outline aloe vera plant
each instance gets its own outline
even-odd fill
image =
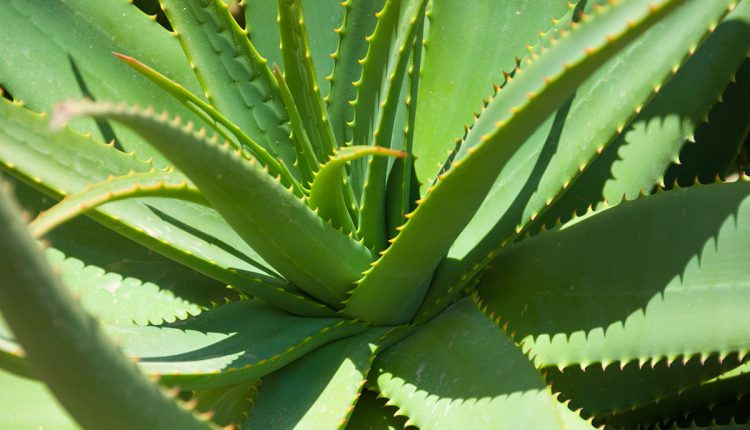
[[[0,196],[0,419],[3,428],[204,429],[226,427],[246,429],[382,429],[410,427],[428,429],[747,428],[750,388],[747,354],[750,349],[750,182],[745,174],[750,120],[750,0],[345,0],[247,0],[240,5],[219,0],[57,0],[5,0],[0,7],[0,166],[6,175]]]

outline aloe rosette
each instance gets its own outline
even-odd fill
[[[744,317],[750,301],[750,182],[745,174],[750,123],[750,0],[473,1],[437,0],[255,0],[228,4],[221,0],[58,0],[10,0],[0,3],[0,165],[6,177],[0,196],[0,423],[11,428],[105,428],[380,429],[410,427],[429,429],[746,428],[750,403],[747,364],[750,333]]]

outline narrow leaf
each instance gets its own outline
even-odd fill
[[[211,125],[213,130],[231,143],[238,143],[243,150],[247,151],[258,159],[263,165],[268,167],[270,172],[274,175],[280,175],[285,185],[295,187],[295,192],[302,196],[302,191],[298,182],[287,167],[269,154],[267,150],[256,143],[236,125],[229,120],[210,105],[175,82],[162,75],[158,72],[135,59],[115,52],[116,56],[180,101],[186,107],[203,119],[205,123]]]
[[[426,1],[418,2],[420,7],[414,16],[409,15],[408,26],[404,29],[398,28],[399,35],[395,41],[395,58],[387,58],[391,71],[381,84],[384,88],[377,125],[373,134],[373,145],[387,148],[391,148],[396,118],[404,86],[403,82],[411,56],[411,52],[417,33],[421,32]],[[387,174],[388,160],[381,158],[373,158],[369,160],[360,211],[358,232],[368,247],[376,251],[386,249],[385,191]],[[363,67],[366,72],[368,68],[368,61],[377,61],[379,58],[372,58],[368,56]],[[363,90],[372,90],[363,84]]]
[[[175,198],[205,205],[209,204],[198,190],[183,177],[170,171],[153,171],[145,173],[134,173],[118,177],[112,177],[103,182],[88,186],[84,190],[68,196],[62,201],[49,210],[41,214],[28,226],[33,237],[39,238],[69,220],[103,204],[135,197],[158,197]]]
[[[318,160],[324,160],[326,156],[331,155],[337,147],[321,95],[317,77],[312,60],[308,38],[302,13],[302,0],[278,0],[279,22],[282,55],[284,62],[284,77],[297,106],[307,135],[317,155]]]
[[[312,182],[314,175],[318,168],[320,162],[305,130],[303,122],[291,92],[285,80],[278,67],[274,65],[273,73],[279,85],[282,99],[290,116],[290,124],[292,129],[292,133],[291,137],[295,148],[296,161],[295,165],[300,172],[301,178],[307,187]]]
[[[295,159],[288,124],[288,117],[275,80],[265,61],[250,42],[245,31],[240,28],[228,10],[226,3],[220,0],[162,0],[161,4],[174,29],[184,50],[194,67],[194,71],[204,91],[209,102],[274,157],[280,157],[289,169],[293,169]]]
[[[334,55],[334,67],[330,76],[331,86],[330,91],[326,97],[327,106],[334,134],[338,142],[348,142],[352,141],[351,128],[348,123],[353,120],[354,109],[351,103],[356,97],[357,90],[353,83],[361,77],[361,71],[362,67],[359,61],[364,58],[367,52],[368,44],[366,38],[373,33],[377,21],[376,13],[383,8],[385,0],[349,0],[341,3],[345,9],[343,22],[337,31],[339,39],[338,46]]]

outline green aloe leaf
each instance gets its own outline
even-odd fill
[[[610,425],[629,428],[656,423],[661,418],[683,415],[698,405],[714,403],[722,399],[736,398],[743,393],[740,380],[725,385],[727,390],[702,388],[704,384],[729,370],[737,367],[740,360],[735,353],[726,358],[714,355],[709,357],[685,357],[686,362],[682,360],[641,363],[637,361],[612,365],[603,370],[601,365],[595,364],[582,369],[576,365],[562,370],[548,368],[546,379],[552,386],[554,392],[559,392],[559,398],[566,399],[570,408],[582,408],[586,413],[596,417],[597,422],[605,422]],[[706,398],[695,398],[697,393],[704,393]]]
[[[138,358],[141,369],[147,374],[160,376],[162,382],[188,389],[207,389],[250,381],[266,375],[288,365],[319,347],[332,341],[360,333],[368,329],[364,325],[343,319],[298,317],[284,313],[257,300],[252,299],[223,305],[194,317],[158,326],[129,327],[107,326],[107,333],[119,342],[124,352],[130,356]]]
[[[296,179],[288,168],[268,153],[265,148],[259,145],[237,126],[210,105],[177,83],[169,79],[155,70],[131,57],[116,53],[116,56],[181,102],[185,106],[211,126],[213,130],[231,143],[236,144],[257,158],[264,166],[268,166],[270,172],[274,175],[280,175],[285,185],[295,187],[295,191],[302,196],[302,191]]]
[[[503,331],[486,318],[471,300],[465,299],[447,310],[410,337],[387,350],[376,359],[370,379],[381,394],[389,399],[388,404],[397,406],[410,419],[407,423],[425,430],[443,428],[479,428],[514,429],[519,428],[562,429],[555,400],[530,361]]]
[[[330,77],[330,93],[325,97],[332,126],[337,142],[350,142],[352,138],[351,127],[347,124],[353,120],[354,110],[352,103],[356,97],[357,90],[353,83],[361,77],[362,64],[358,61],[365,57],[369,44],[366,38],[374,32],[377,21],[376,15],[383,7],[386,0],[348,0],[341,3],[344,8],[343,22],[337,31],[339,39],[337,48],[334,54],[334,67]]]
[[[507,327],[541,367],[587,366],[596,362],[606,366],[615,363],[673,361],[678,358],[699,355],[738,353],[743,358],[750,349],[750,337],[743,320],[750,293],[748,265],[742,264],[748,257],[747,239],[750,235],[750,181],[710,185],[659,193],[577,219],[556,230],[537,236],[505,248],[493,262],[494,268],[483,277],[478,292],[484,310],[500,324]]]
[[[175,100],[161,96],[155,85],[140,77],[112,56],[111,52],[121,52],[138,57],[195,93],[200,88],[179,45],[169,33],[130,3],[119,0],[63,0],[52,3],[42,0],[13,0],[0,3],[0,20],[4,23],[0,31],[0,55],[3,59],[0,69],[0,83],[18,99],[23,100],[35,111],[51,112],[55,103],[65,99],[86,97],[105,100],[121,100],[133,103],[144,103],[181,115],[187,120],[199,120]],[[81,132],[90,132],[100,141],[116,140],[118,146],[128,151],[136,151],[140,159],[152,158],[161,166],[165,165],[163,158],[134,133],[123,126],[81,118],[70,125]]]
[[[204,308],[211,306],[213,298],[218,300],[220,296],[211,293],[206,286],[179,285],[175,287],[165,282],[147,282],[99,267],[69,256],[54,248],[49,248],[44,252],[48,263],[57,271],[63,283],[76,298],[84,309],[103,323],[120,326],[158,324],[184,319],[202,312]],[[0,367],[22,374],[28,375],[28,370],[24,361],[25,354],[13,335],[0,318]],[[91,251],[86,256],[97,251]],[[194,291],[201,288],[206,290]]]
[[[278,66],[274,66],[273,73],[278,82],[282,99],[290,116],[290,125],[292,129],[292,133],[291,137],[294,145],[297,159],[295,165],[299,171],[303,182],[308,186],[312,182],[315,172],[318,170],[320,162],[316,153],[305,130],[303,122],[291,92]]]
[[[426,3],[424,0],[386,0],[385,6],[377,15],[378,22],[372,35],[366,37],[369,44],[366,56],[361,60],[362,66],[361,76],[355,84],[357,88],[357,99],[352,102],[354,106],[354,119],[352,125],[352,145],[368,145],[373,144],[380,117],[381,105],[388,97],[392,86],[395,93],[388,109],[395,113],[396,102],[403,77],[396,81],[399,58],[403,58],[402,63],[408,59],[408,51],[414,36],[414,29]],[[351,179],[357,198],[363,198],[360,194],[367,180],[367,166],[363,163],[354,163],[351,170]],[[382,131],[381,139],[390,134],[391,125]],[[381,178],[376,184],[384,185],[385,178]],[[384,224],[382,216],[379,212],[381,224]]]
[[[130,361],[105,337],[98,324],[82,310],[47,263],[37,244],[30,238],[21,220],[20,211],[4,189],[0,194],[0,238],[5,245],[0,250],[0,269],[4,275],[4,281],[0,290],[0,308],[4,318],[24,347],[30,369],[45,381],[56,397],[81,425],[93,428],[166,428],[209,429],[214,427],[194,416],[192,412],[180,406],[140,373],[134,364]]]
[[[552,0],[529,2],[522,0],[476,1],[468,8],[463,0],[442,0],[434,3],[429,13],[430,31],[425,43],[424,60],[419,92],[420,103],[417,109],[415,129],[415,153],[417,157],[416,168],[424,192],[436,177],[442,163],[453,148],[454,140],[463,137],[464,127],[473,123],[473,115],[482,109],[482,100],[493,93],[493,85],[502,83],[502,70],[511,71],[516,65],[513,58],[522,58],[527,54],[526,45],[536,42],[538,33],[549,28],[551,19],[561,16],[567,9],[568,2],[561,0]]]
[[[358,400],[350,418],[346,428],[350,430],[399,430],[404,429],[407,418],[403,416],[396,416],[394,415],[399,409],[393,406],[389,407],[385,405],[387,399],[382,399],[378,398],[376,393],[365,389]]]
[[[385,329],[372,329],[364,333],[328,344],[286,367],[264,378],[249,420],[242,428],[249,429],[291,428],[316,430],[321,429],[339,429],[345,426],[364,385],[380,339],[385,333]]]
[[[138,197],[160,197],[173,198],[189,201],[208,206],[209,204],[198,190],[188,182],[186,178],[169,170],[165,171],[158,171],[154,170],[146,173],[133,173],[123,176],[109,178],[103,182],[87,186],[84,190],[68,196],[59,203],[41,214],[28,225],[33,237],[39,238],[69,220],[101,205],[120,200]]]
[[[608,417],[608,421],[616,425],[632,425],[632,423],[664,423],[670,421],[674,421],[674,417],[686,417],[690,420],[696,420],[703,412],[716,413],[715,417],[719,417],[725,423],[730,421],[724,408],[730,411],[736,408],[735,412],[739,412],[743,417],[736,417],[741,422],[747,422],[748,414],[748,383],[750,379],[747,362],[717,377],[685,389],[670,396],[666,396],[651,404],[641,405],[633,410],[625,411],[618,415]],[[700,421],[706,423],[706,419],[701,416]],[[677,419],[683,423],[686,419]]]
[[[265,61],[250,42],[245,31],[241,29],[229,12],[226,4],[220,0],[162,0],[161,4],[170,21],[203,89],[209,102],[274,157],[280,157],[289,169],[293,169],[295,158],[288,125],[288,117],[275,80]]]
[[[713,89],[695,82],[715,82],[722,73],[713,75],[717,68],[733,67],[725,59],[745,55],[743,51],[727,45],[720,49],[727,58],[714,58],[713,47],[706,46],[704,60],[700,60],[708,69],[695,74],[689,70],[699,54],[691,59],[670,83],[664,84],[726,11],[731,1],[712,2],[710,8],[701,0],[686,0],[657,25],[632,42],[605,64],[576,90],[574,97],[565,104],[528,138],[512,156],[495,181],[486,199],[451,248],[445,261],[437,271],[432,289],[420,314],[427,318],[451,302],[450,294],[456,294],[467,281],[490,260],[501,243],[514,240],[532,221],[552,223],[560,216],[567,217],[575,207],[586,207],[590,201],[571,191],[581,183],[594,184],[583,179],[603,157],[599,155],[625,125],[658,91],[659,95],[641,113],[660,101],[681,74],[690,76],[688,86],[680,86],[676,94],[695,94],[696,99],[662,102],[662,107],[669,111],[672,102],[691,110],[707,108],[712,103],[699,98]],[[475,131],[485,127],[490,128],[494,120],[493,101],[481,115],[456,158],[464,156],[473,136],[479,137]],[[655,139],[648,146],[656,151],[669,146]],[[719,40],[716,46],[710,41],[723,38],[718,31],[706,42],[715,47],[727,44]],[[599,193],[601,189],[598,184],[592,186],[593,193]],[[661,54],[652,55],[656,46]],[[607,169],[604,177],[609,178],[610,173]],[[694,91],[700,87],[701,96]]]
[[[284,78],[294,99],[307,135],[316,153],[319,160],[324,160],[326,156],[331,155],[337,147],[321,94],[319,82],[313,62],[304,19],[302,12],[302,0],[278,0],[279,9],[279,24],[282,56],[284,61]]]
[[[400,28],[394,42],[392,58],[387,59],[386,64],[389,64],[388,76],[382,76],[383,82],[375,84],[383,87],[377,122],[373,134],[372,145],[391,149],[397,115],[401,102],[407,68],[412,57],[411,52],[417,34],[422,32],[424,9],[427,3],[416,1],[419,8],[416,16],[410,15],[410,10],[405,17],[411,17],[406,28]],[[385,218],[386,204],[386,185],[388,160],[383,158],[371,158],[367,166],[367,173],[360,210],[359,223],[359,233],[367,246],[376,251],[380,251],[386,248],[386,222]],[[378,43],[383,37],[376,33],[371,44],[372,52],[368,52],[363,68],[362,89],[366,91],[373,88],[367,86],[367,79],[370,64],[377,64],[378,58],[376,49]],[[391,33],[386,27],[385,34]]]
[[[422,57],[422,46],[425,28],[424,22],[416,34],[412,51],[412,57],[409,65],[408,76],[401,91],[401,100],[397,110],[391,147],[404,150],[408,156],[403,160],[394,160],[389,172],[385,192],[386,235],[389,239],[397,236],[398,228],[406,222],[405,215],[413,210],[419,197],[419,185],[414,166],[413,145],[416,114]],[[403,134],[399,133],[403,129]]]
[[[486,118],[480,127],[478,122],[469,134],[462,148],[466,156],[454,162],[452,167],[431,189],[429,193],[413,212],[391,246],[358,283],[345,307],[345,315],[380,323],[390,324],[407,321],[413,316],[424,297],[432,272],[479,207],[492,186],[496,176],[538,125],[568,99],[575,87],[622,48],[680,5],[682,1],[664,1],[657,4],[636,0],[604,7],[516,74],[515,79],[504,88],[488,107],[482,118]]]
[[[337,229],[341,229],[344,233],[349,234],[355,232],[354,223],[349,213],[343,191],[346,184],[345,166],[352,161],[366,156],[381,157],[405,157],[403,152],[376,146],[350,146],[341,148],[332,155],[327,163],[321,166],[314,179],[310,193],[309,201],[310,207],[317,211],[319,216],[328,221]]]
[[[665,186],[670,186],[676,181],[683,186],[688,186],[694,182],[696,178],[703,183],[710,183],[717,177],[726,178],[735,167],[735,162],[750,131],[750,107],[745,101],[750,95],[750,60],[746,60],[737,72],[734,78],[735,82],[727,87],[719,103],[714,106],[708,116],[708,121],[700,126],[695,133],[694,143],[689,141],[683,147],[679,156],[680,164],[673,164],[668,170],[664,180]],[[737,128],[736,124],[747,124]]]
[[[344,13],[344,6],[340,0],[302,0],[302,8],[309,44],[312,63],[314,63],[321,94],[329,94],[329,84],[326,76],[332,72],[334,60],[331,55],[335,52],[338,40],[336,29],[341,23]],[[278,0],[245,0],[244,5],[248,31],[251,42],[270,63],[282,67],[283,61],[281,52],[278,20]]]
[[[193,394],[192,400],[197,402],[197,410],[203,413],[209,413],[212,417],[212,421],[220,425],[227,426],[233,425],[236,429],[247,420],[249,410],[251,410],[257,394],[258,388],[261,382],[260,379],[231,386],[198,391]]]
[[[205,130],[195,132],[190,125],[185,126],[170,120],[166,115],[156,116],[153,112],[122,106],[84,102],[71,102],[60,106],[59,119],[80,114],[113,119],[126,124],[139,132],[189,177],[212,205],[244,240],[254,248],[286,278],[313,296],[334,305],[344,297],[346,292],[371,260],[369,251],[322,220],[299,199],[261,168],[254,159],[247,160],[227,146],[205,138]]]
[[[742,1],[718,24],[705,9],[706,2],[694,2],[691,8],[695,19],[705,22],[704,28],[715,28],[702,45],[696,49],[697,44],[688,45],[694,53],[677,72],[672,79],[661,87],[653,100],[642,108],[632,121],[604,151],[601,155],[595,158],[539,223],[544,222],[550,227],[558,217],[566,221],[573,211],[583,212],[589,205],[600,207],[605,200],[611,203],[619,202],[625,196],[632,199],[642,191],[650,193],[653,187],[663,181],[668,168],[674,161],[679,159],[680,150],[694,135],[724,91],[745,59],[750,48],[750,2]],[[682,37],[676,38],[673,31],[668,31],[662,36],[665,41],[691,41]],[[685,28],[686,18],[674,22],[671,28]]]
[[[0,370],[0,384],[3,388],[0,392],[0,422],[9,429],[38,429],[75,430],[79,428],[67,412],[62,408],[43,383]]]
[[[306,298],[279,276],[258,254],[236,235],[218,213],[204,206],[175,200],[151,199],[147,201],[124,201],[114,203],[89,214],[95,219],[149,248],[252,295],[262,298],[292,312],[305,315],[330,316],[331,312],[327,307]],[[126,174],[130,171],[145,172],[152,170],[153,166],[82,135],[66,130],[56,132],[50,131],[46,116],[37,114],[0,100],[0,166],[45,192],[58,198],[82,190],[86,185],[103,181],[110,175],[117,176]],[[191,224],[196,219],[201,219],[201,231],[196,230]]]

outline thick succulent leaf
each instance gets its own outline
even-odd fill
[[[158,116],[147,110],[87,102],[71,102],[60,106],[58,120],[73,115],[88,115],[113,119],[128,125],[140,133],[191,179],[211,204],[233,228],[237,234],[255,249],[285,277],[311,295],[334,305],[345,297],[345,293],[371,261],[371,255],[365,247],[330,226],[259,166],[254,159],[247,159],[224,144],[205,139],[205,130],[194,132],[190,125],[183,126],[164,115]]]
[[[750,60],[746,60],[735,76],[736,82],[728,86],[719,103],[715,105],[708,115],[708,121],[700,126],[695,133],[695,141],[684,145],[679,156],[681,164],[674,164],[669,168],[664,180],[665,185],[669,186],[676,181],[683,186],[687,186],[693,183],[696,178],[703,183],[709,183],[717,177],[724,178],[735,168],[735,162],[750,131],[750,106],[745,102],[750,96]]]
[[[343,22],[337,31],[339,38],[338,46],[334,55],[334,67],[330,77],[330,92],[326,98],[331,123],[337,142],[348,142],[352,140],[351,128],[347,123],[353,120],[354,107],[350,104],[356,97],[357,91],[353,83],[361,77],[361,71],[362,67],[359,61],[364,58],[367,52],[368,44],[367,37],[373,33],[377,20],[376,15],[383,7],[385,0],[348,0],[341,3],[345,8]]]
[[[180,101],[183,105],[198,116],[216,132],[227,140],[253,155],[264,165],[268,167],[271,174],[281,176],[282,180],[286,186],[294,186],[296,192],[301,193],[300,185],[287,166],[275,158],[263,147],[259,145],[237,126],[213,107],[180,85],[132,57],[116,53],[116,56]]]
[[[58,399],[83,427],[120,429],[131,428],[167,428],[208,429],[213,427],[180,406],[140,373],[134,364],[130,361],[105,337],[98,324],[81,309],[48,264],[38,246],[27,233],[19,211],[6,189],[0,193],[0,238],[4,245],[0,250],[0,269],[4,277],[0,292],[0,311],[26,352],[28,364],[33,373],[45,381]]]
[[[0,384],[3,388],[0,392],[0,421],[5,428],[12,429],[40,429],[63,430],[74,430],[79,428],[66,411],[62,408],[43,383],[16,375],[0,370]]]
[[[292,129],[292,133],[291,137],[295,148],[296,160],[295,165],[300,173],[301,178],[307,187],[313,181],[314,172],[318,170],[319,162],[316,153],[305,130],[302,119],[291,92],[278,66],[274,66],[273,72],[278,83],[282,99],[290,116],[290,125]]]
[[[605,147],[634,114],[674,72],[683,60],[706,34],[732,1],[711,2],[710,7],[702,0],[686,0],[673,13],[633,42],[590,77],[576,91],[575,96],[534,132],[511,158],[498,176],[485,201],[450,250],[446,259],[436,273],[433,287],[420,314],[427,318],[449,303],[451,294],[456,294],[466,282],[491,259],[499,244],[511,240],[541,213],[548,211],[542,218],[552,222],[561,215],[567,216],[573,210],[558,202],[549,207],[563,192],[563,201],[570,193],[569,185],[584,168],[585,175],[594,167],[586,167]],[[676,91],[680,98],[688,94],[691,100],[679,102],[687,109],[707,108],[719,93],[713,94],[708,102],[691,99],[713,91],[707,86],[696,82],[728,81],[729,74],[721,78],[716,77],[717,68],[727,68],[724,59],[713,58],[715,48],[707,47],[703,52],[705,62],[694,57],[708,68]],[[493,100],[474,126],[456,158],[460,159],[484,128],[492,128],[497,102]],[[744,50],[722,49],[725,54],[744,57]],[[575,194],[569,198],[575,207],[580,207],[582,200]],[[669,146],[655,139],[649,146],[655,149]],[[688,63],[680,74],[695,75]],[[673,82],[664,86],[659,93],[661,99]],[[710,38],[722,37],[718,32]],[[574,187],[583,179],[574,181]],[[595,192],[601,191],[597,183]]]
[[[139,76],[111,55],[113,51],[136,56],[193,91],[199,88],[188,63],[176,42],[167,31],[127,1],[117,0],[65,0],[52,3],[42,0],[13,0],[0,3],[0,57],[0,83],[18,99],[23,99],[33,110],[50,112],[57,101],[69,98],[113,99],[135,103],[144,103],[182,115],[186,119],[198,119],[173,99],[161,96],[156,86]],[[74,128],[83,132],[91,132],[102,141],[115,140],[120,147],[128,151],[135,150],[140,158],[153,158],[160,165],[164,164],[162,157],[134,133],[124,127],[86,118],[71,124]]]
[[[180,201],[151,198],[147,200],[117,202],[90,213],[95,219],[149,248],[252,295],[257,296],[289,311],[306,315],[326,316],[332,314],[325,306],[307,299],[274,272],[267,263],[232,230],[217,212],[204,206]],[[49,195],[59,197],[82,190],[88,184],[104,181],[108,175],[118,176],[126,174],[130,171],[145,172],[154,168],[151,164],[142,162],[107,145],[100,144],[82,135],[67,131],[51,132],[46,117],[0,100],[0,167],[28,181]],[[200,219],[200,232],[192,226]]]
[[[404,429],[407,418],[403,416],[397,416],[393,415],[399,410],[394,406],[386,407],[386,399],[381,399],[377,397],[376,393],[365,389],[358,400],[346,427],[347,430],[399,430]]]
[[[338,38],[335,31],[341,24],[344,13],[343,4],[338,0],[302,0],[302,6],[307,36],[309,41],[311,58],[317,73],[317,80],[320,86],[322,95],[328,94],[329,84],[325,77],[333,71],[333,62],[332,55],[336,49]],[[244,4],[247,26],[251,42],[270,63],[281,67],[283,63],[280,45],[279,25],[277,21],[278,13],[278,0],[245,0]]]
[[[139,197],[164,197],[190,201],[208,206],[209,204],[196,188],[189,183],[185,177],[170,170],[164,171],[156,170],[139,174],[134,172],[124,176],[111,177],[103,182],[87,186],[80,192],[68,195],[59,203],[41,214],[28,225],[33,237],[39,238],[73,218],[80,215],[101,205],[116,201]]]
[[[400,407],[400,413],[409,417],[408,423],[424,430],[449,428],[544,429],[562,429],[555,400],[530,361],[503,331],[497,327],[467,298],[449,308],[410,337],[388,349],[376,359],[370,379],[382,395],[390,399],[388,403]]]
[[[563,369],[547,369],[547,381],[552,383],[553,392],[559,392],[559,398],[569,401],[569,407],[576,409],[581,408],[588,414],[595,416],[598,422],[603,422],[620,427],[632,428],[639,424],[652,424],[657,422],[659,418],[667,418],[684,414],[698,406],[720,400],[722,394],[724,399],[742,394],[738,384],[722,393],[718,389],[711,395],[708,390],[704,391],[705,397],[696,396],[706,382],[738,366],[739,358],[734,354],[727,357],[693,357],[684,362],[680,359],[673,362],[660,361],[643,364],[636,361],[609,366],[603,370],[601,365],[592,365],[584,368],[574,366]],[[682,395],[690,391],[692,395]],[[684,400],[678,404],[677,398]]]
[[[241,29],[230,13],[225,3],[220,0],[161,0],[162,6],[176,32],[178,38],[210,103],[260,145],[267,149],[273,157],[281,157],[289,169],[293,169],[295,158],[288,125],[288,117],[275,80],[265,61],[248,40],[246,32]]]
[[[603,417],[607,423],[621,427],[632,427],[672,421],[676,417],[685,417],[704,411],[708,405],[710,410],[714,405],[740,403],[743,398],[747,398],[750,387],[750,375],[748,371],[748,364],[744,364],[709,380],[704,380],[673,393],[661,397],[652,402],[636,405],[632,408],[607,414]]]
[[[337,146],[324,104],[321,95],[319,81],[315,71],[305,25],[305,20],[302,15],[302,0],[278,0],[279,8],[278,16],[281,40],[281,49],[284,62],[284,76],[300,115],[307,135],[317,155],[319,160],[324,160],[327,155],[332,155]]]
[[[605,6],[516,74],[515,79],[491,102],[482,118],[489,118],[470,132],[462,149],[467,153],[461,160],[457,160],[414,211],[391,246],[358,283],[346,305],[345,312],[349,316],[385,324],[403,322],[411,318],[424,297],[432,272],[489,192],[496,176],[523,143],[544,120],[568,98],[579,83],[635,38],[684,2],[672,0],[654,3],[647,0],[635,0]]]
[[[232,425],[237,428],[246,421],[250,410],[257,395],[258,388],[260,384],[261,380],[255,380],[250,382],[238,384],[233,386],[210,389],[198,391],[194,393],[192,399],[197,402],[196,409],[203,413],[210,413],[212,416],[212,421],[220,425],[227,426]]]
[[[317,430],[344,428],[365,383],[380,339],[385,334],[385,329],[372,329],[367,332],[328,344],[284,368],[264,378],[249,419],[242,429],[255,429],[288,428]]]
[[[191,286],[181,285],[172,291],[169,287],[112,272],[68,256],[56,249],[50,248],[45,251],[46,260],[58,273],[63,283],[76,298],[84,309],[103,323],[121,326],[155,324],[174,321],[198,314],[206,307],[211,305],[212,294],[207,291],[191,292]],[[0,367],[25,375],[29,372],[24,361],[25,353],[0,316]],[[206,286],[195,286],[199,288]]]
[[[379,117],[376,121],[372,145],[388,148],[392,146],[397,114],[406,95],[404,91],[404,80],[417,33],[422,33],[424,9],[427,1],[417,2],[420,6],[416,16],[409,21],[409,26],[399,32],[394,44],[395,57],[387,60],[390,70],[380,85],[383,89],[382,100],[379,105]],[[371,158],[368,163],[359,218],[359,233],[368,247],[376,251],[380,251],[386,248],[386,232],[385,207],[388,160],[383,158]],[[372,56],[368,55],[365,62],[361,89],[371,92],[373,88],[366,85],[366,73],[373,67],[369,65],[378,60],[377,56]],[[376,48],[381,33],[376,33],[371,45]]]
[[[501,82],[503,70],[511,71],[515,66],[514,58],[526,56],[526,47],[537,40],[538,33],[550,27],[550,19],[563,15],[568,4],[565,0],[551,0],[530,2],[522,0],[485,0],[473,2],[469,8],[463,0],[443,0],[434,3],[429,13],[430,32],[425,45],[424,60],[419,92],[420,102],[417,112],[415,136],[416,171],[425,191],[437,174],[440,167],[453,146],[454,140],[463,136],[465,126],[473,122],[473,114],[482,108],[482,99],[492,94],[493,85]]]
[[[352,161],[366,156],[381,157],[404,157],[404,152],[376,146],[350,146],[341,148],[334,153],[326,164],[320,166],[320,170],[316,174],[310,191],[309,204],[311,208],[315,209],[322,218],[330,222],[335,228],[340,229],[347,234],[354,232],[354,223],[349,213],[343,191],[346,184],[345,166]]]
[[[51,248],[45,252],[48,263],[57,270],[62,281],[74,295],[78,297],[83,308],[106,324],[121,325],[159,323],[181,319],[200,313],[204,305],[175,295],[172,291],[162,288],[160,285],[130,277],[125,277],[115,272],[109,272],[71,257],[67,257],[58,250]]]
[[[413,210],[419,197],[419,185],[414,166],[413,145],[420,76],[420,71],[422,55],[422,46],[425,28],[424,23],[416,34],[407,78],[404,82],[404,87],[401,91],[403,100],[398,103],[391,148],[405,150],[407,156],[405,160],[395,160],[390,169],[386,185],[385,198],[386,233],[388,239],[397,236],[397,230],[406,220],[405,215]],[[403,134],[399,133],[403,129]]]
[[[660,88],[655,99],[645,106],[622,133],[591,164],[552,207],[541,222],[552,225],[558,217],[566,221],[573,211],[583,212],[588,205],[599,207],[603,201],[619,202],[625,194],[629,199],[637,196],[642,188],[648,194],[656,184],[663,181],[665,173],[672,162],[678,160],[680,150],[687,140],[693,139],[694,132],[705,120],[711,108],[717,101],[745,59],[750,48],[750,1],[741,1],[695,52],[670,81]],[[709,20],[705,2],[688,2],[699,20],[711,24],[716,23]],[[682,37],[675,37],[674,31],[668,31],[663,38],[669,41],[681,41]],[[682,18],[669,27],[685,29],[688,20]],[[612,100],[608,97],[607,104],[612,105]]]
[[[504,249],[494,262],[493,267],[483,278],[478,293],[485,312],[508,328],[532,355],[539,366],[557,366],[621,363],[667,360],[715,353],[721,356],[737,351],[743,357],[750,348],[750,331],[743,321],[750,294],[747,241],[750,236],[750,181],[710,185],[660,193],[615,207],[566,224],[563,228],[539,235]]]
[[[421,16],[424,12],[425,0],[387,0],[383,9],[377,16],[378,22],[372,35],[367,38],[369,44],[366,56],[362,60],[362,73],[357,83],[357,96],[354,102],[354,119],[352,123],[352,144],[357,145],[368,145],[373,143],[381,114],[381,105],[387,98],[392,86],[396,92],[395,99],[390,104],[390,111],[395,109],[402,78],[395,82],[389,80],[397,77],[399,58],[408,59],[408,52],[417,22],[422,22]],[[365,182],[367,171],[365,163],[354,163],[351,169],[351,179],[357,198],[363,198],[360,194]],[[385,133],[392,124],[384,132],[383,137],[391,132]]]
[[[206,389],[250,381],[266,375],[283,367],[326,343],[365,331],[368,327],[354,322],[340,319],[299,317],[287,314],[257,300],[252,299],[223,305],[194,317],[159,326],[135,327],[107,327],[109,335],[118,340],[124,352],[130,356],[139,358],[141,369],[148,374],[161,376],[161,382],[189,389]]]

